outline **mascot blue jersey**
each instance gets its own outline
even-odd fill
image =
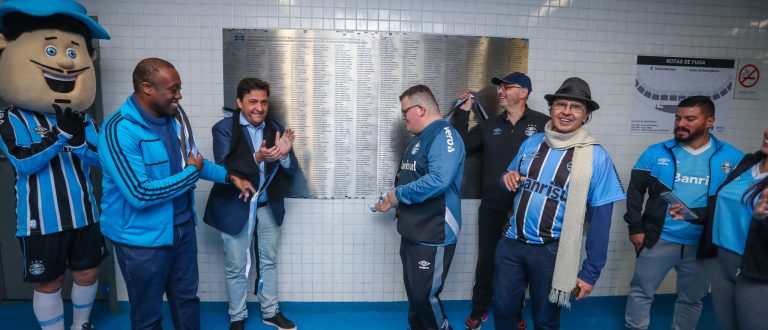
[[[70,137],[54,128],[56,121],[55,116],[28,111],[15,107],[7,107],[0,112],[0,130],[1,140],[0,147],[12,165],[16,176],[17,214],[17,236],[44,235],[87,226],[98,221],[98,212],[89,173],[90,166],[100,167],[98,156],[96,152],[97,136],[96,127],[90,117],[86,119],[92,124],[86,127],[86,141],[82,146],[71,147],[66,144]]]

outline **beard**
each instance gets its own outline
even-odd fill
[[[679,127],[674,129],[674,136],[676,141],[686,143],[694,140],[700,137],[704,134],[706,134],[706,129],[696,130],[691,130],[687,128],[683,127]],[[688,136],[682,136],[678,133],[686,132]]]

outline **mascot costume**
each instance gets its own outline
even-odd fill
[[[90,166],[99,167],[96,124],[82,112],[92,105],[96,92],[95,53],[91,39],[109,39],[108,33],[96,22],[88,16],[83,6],[70,0],[7,0],[0,5],[0,97],[11,105],[0,112],[0,148],[13,166],[16,178],[17,231],[24,262],[24,281],[34,283],[33,309],[41,329],[64,329],[64,312],[61,291],[65,269],[71,269],[74,281],[72,290],[73,322],[71,329],[95,329],[89,322],[89,316],[98,288],[98,267],[108,253],[98,225],[98,211],[89,174]]]

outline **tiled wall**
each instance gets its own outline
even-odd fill
[[[114,39],[101,43],[103,106],[109,114],[131,93],[130,74],[136,62],[145,57],[156,56],[168,59],[178,67],[183,81],[183,104],[190,115],[204,155],[211,158],[210,126],[219,119],[222,96],[222,28],[313,29],[396,31],[530,38],[529,71],[535,88],[529,103],[533,109],[546,110],[543,94],[554,91],[568,76],[580,76],[590,83],[594,97],[602,106],[588,127],[609,151],[626,186],[631,166],[645,147],[669,136],[629,133],[631,97],[636,55],[655,55],[762,59],[764,70],[768,70],[768,2],[761,0],[580,0],[458,1],[386,0],[376,1],[330,0],[96,0],[83,2],[91,15],[97,15]],[[398,253],[399,238],[389,216],[372,214],[366,209],[371,200],[289,200],[280,249],[280,297],[288,301],[388,301],[405,299]],[[608,263],[593,294],[598,295],[625,295],[635,261],[621,216],[626,205],[619,202],[614,210]],[[475,257],[477,200],[466,200],[463,205],[464,227],[443,296],[448,299],[470,299]],[[762,129],[768,126],[766,107],[768,83],[761,83],[761,101],[733,100],[727,141],[748,152],[758,148]],[[223,259],[218,233],[203,224],[199,228],[200,298],[210,301],[226,301]],[[197,189],[197,212],[202,212],[211,184],[202,182]],[[674,274],[661,285],[664,293],[674,290]],[[118,290],[121,299],[128,299],[123,287]]]

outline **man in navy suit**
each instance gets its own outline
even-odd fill
[[[232,172],[250,180],[258,189],[250,204],[238,203],[239,191],[227,185],[215,184],[211,191],[207,204],[204,221],[221,232],[226,256],[227,287],[229,298],[230,329],[243,329],[248,313],[246,307],[247,285],[251,262],[251,251],[254,229],[256,229],[259,267],[259,278],[258,293],[264,323],[280,329],[296,329],[295,325],[278,310],[276,257],[279,234],[285,212],[283,199],[292,175],[296,172],[298,165],[292,150],[294,135],[292,130],[283,128],[277,121],[267,117],[269,104],[269,83],[256,78],[243,78],[237,87],[237,107],[232,116],[221,120],[212,128],[215,163],[224,165]]]

